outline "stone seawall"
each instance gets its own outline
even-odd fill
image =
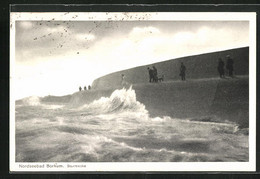
[[[173,118],[182,118],[196,120],[223,121],[230,121],[235,122],[241,126],[239,127],[248,127],[249,119],[248,113],[249,97],[249,89],[248,76],[241,76],[231,79],[226,79],[212,78],[191,80],[186,82],[178,81],[171,81],[160,83],[133,84],[133,89],[135,90],[137,101],[138,101],[145,105],[146,109],[148,110],[151,117],[161,116],[169,116]],[[69,105],[75,106],[90,103],[102,97],[109,97],[116,88],[112,89],[83,91],[73,94]]]

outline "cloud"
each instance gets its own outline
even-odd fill
[[[248,45],[248,34],[244,32],[247,35],[238,36],[239,32],[232,31],[227,28],[215,28],[204,26],[202,26],[195,31],[180,31],[176,33],[161,33],[161,29],[150,26],[148,27],[133,27],[129,34],[106,37],[96,43],[88,54],[90,59],[95,59],[100,63],[104,64],[106,68],[111,70],[111,72],[122,69],[157,62],[163,60],[172,59],[178,57],[227,49]]]
[[[177,43],[181,44],[186,43],[190,41],[194,38],[194,34],[191,32],[180,32],[176,34],[172,37],[172,41],[175,43]]]
[[[160,35],[160,30],[157,28],[150,26],[146,27],[134,27],[130,32],[128,36],[129,39],[134,41],[136,42],[141,40],[145,38],[155,37],[159,35]]]
[[[137,35],[141,34],[139,35],[154,34],[158,34],[160,33],[159,29],[151,26],[147,27],[134,27],[131,33],[131,34],[135,35],[139,34]]]
[[[20,79],[18,89],[23,89],[24,95],[35,94],[48,95],[46,94],[63,95],[75,92],[79,86],[91,84],[94,79],[112,72],[137,66],[149,64],[178,57],[244,46],[248,45],[249,40],[248,28],[241,28],[234,26],[229,26],[224,24],[220,25],[216,28],[205,23],[194,28],[188,28],[187,23],[184,30],[175,30],[174,25],[168,26],[150,25],[126,25],[123,23],[108,33],[105,28],[101,29],[95,29],[95,32],[87,33],[87,24],[83,23],[79,24],[68,24],[72,27],[67,31],[71,34],[61,36],[61,32],[64,33],[64,26],[43,26],[37,29],[31,29],[23,33],[18,34],[17,39],[21,42],[16,49],[17,60],[16,75]],[[32,37],[41,36],[51,33],[53,34],[33,41]],[[30,90],[26,90],[26,85],[30,86]],[[23,57],[24,61],[18,59]]]
[[[27,30],[25,29],[29,29],[33,27],[33,23],[28,21],[23,21],[19,23],[19,25],[21,28]]]
[[[66,27],[61,25],[57,27],[46,27],[46,26],[41,29],[42,32],[45,33],[51,33],[64,32],[64,30]]]
[[[76,34],[75,36],[77,40],[83,41],[87,40],[91,41],[95,39],[96,37],[92,34],[85,34],[79,33],[81,34]]]

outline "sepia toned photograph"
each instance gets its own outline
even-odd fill
[[[256,59],[255,54],[256,26],[255,13],[107,13],[24,13],[11,13],[10,34],[11,54],[10,67],[10,171],[184,171],[255,171],[255,119]]]

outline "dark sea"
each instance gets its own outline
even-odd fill
[[[42,102],[41,98],[36,96],[25,98],[19,103],[16,103],[16,112],[15,116],[16,128],[16,162],[221,162],[248,161],[249,157],[248,138],[248,129],[240,129],[237,124],[227,121],[204,119],[180,119],[167,116],[156,117],[152,118],[146,109],[145,105],[137,101],[135,91],[131,88],[127,89],[115,90],[110,97],[103,97],[91,103],[86,103],[82,105],[64,103],[46,102]]]

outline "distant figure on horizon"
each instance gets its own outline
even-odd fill
[[[233,62],[234,64],[233,59],[230,58],[230,55],[227,55],[227,63],[226,68],[228,71],[230,77],[233,77]]]
[[[218,70],[220,77],[220,78],[224,78],[225,73],[224,68],[225,65],[223,60],[220,58],[219,59],[218,66]]]
[[[154,65],[153,67],[153,78],[154,82],[158,82],[158,77],[157,74],[158,76],[157,70]]]
[[[187,79],[185,77],[186,73],[185,75],[186,69],[186,68],[184,64],[183,63],[182,61],[181,63],[180,72],[181,80],[184,81]]]
[[[89,84],[88,86],[88,90],[91,90],[91,86]]]
[[[148,68],[149,76],[149,81],[150,83],[154,81],[154,74],[153,70],[148,67],[147,70]]]
[[[82,89],[80,85],[79,90],[80,92]]]
[[[85,92],[87,89],[85,85],[84,88]]]

